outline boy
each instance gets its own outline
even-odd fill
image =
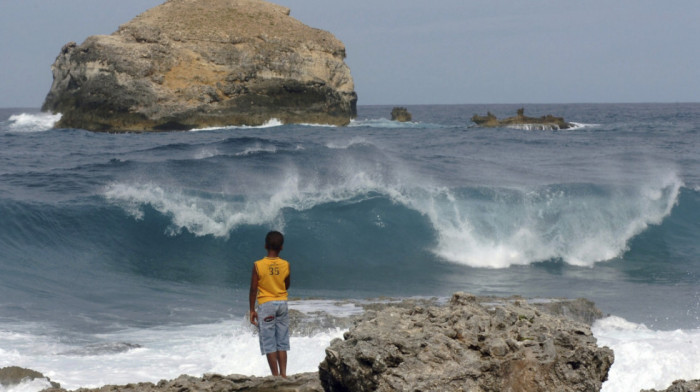
[[[249,297],[250,311],[250,322],[258,327],[261,353],[266,356],[272,375],[286,377],[287,352],[289,348],[289,322],[287,302],[287,290],[290,285],[290,276],[289,263],[278,256],[283,248],[284,238],[280,232],[270,231],[265,238],[265,247],[268,256],[255,262],[252,273]],[[255,307],[256,299],[258,304],[257,311]]]

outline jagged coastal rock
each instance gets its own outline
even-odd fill
[[[69,43],[64,46],[52,67],[54,81],[41,110],[63,114],[57,126],[110,132],[127,131],[178,130],[229,125],[260,125],[274,118],[286,123],[314,123],[344,125],[356,116],[357,98],[352,77],[345,61],[345,46],[330,33],[309,27],[291,17],[289,9],[260,0],[170,0],[135,17],[109,36],[91,36],[81,44]]]
[[[520,108],[517,112],[516,116],[499,120],[496,116],[489,112],[484,116],[474,115],[471,120],[478,125],[484,127],[503,127],[523,129],[555,130],[572,128],[573,124],[567,122],[561,117],[556,117],[552,115],[548,115],[537,118],[533,117],[524,116],[524,108]]]
[[[404,107],[394,107],[391,112],[391,120],[393,121],[404,122],[408,122],[412,120],[412,116],[410,112]]]
[[[613,351],[606,347],[598,347],[589,327],[585,324],[545,313],[528,304],[524,300],[484,302],[469,294],[456,293],[447,307],[388,307],[380,311],[369,312],[341,339],[334,340],[326,351],[326,357],[320,366],[319,375],[325,391],[399,391],[404,390],[443,391],[599,391],[614,360]]]

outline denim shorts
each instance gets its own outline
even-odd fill
[[[257,309],[259,329],[259,337],[260,347],[262,355],[279,351],[289,351],[290,347],[289,340],[289,319],[287,301],[271,301],[258,305]]]

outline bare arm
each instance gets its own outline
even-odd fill
[[[258,325],[257,314],[255,310],[255,304],[257,296],[258,288],[258,275],[254,264],[252,271],[251,281],[249,295],[249,300],[250,322],[255,325]]]
[[[288,274],[287,277],[286,276],[284,283],[285,281],[285,289],[287,289],[288,290],[290,286],[290,274]]]

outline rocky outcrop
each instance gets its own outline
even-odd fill
[[[557,117],[550,115],[543,116],[538,118],[530,117],[524,115],[524,108],[520,108],[517,112],[516,116],[499,120],[496,116],[489,112],[484,116],[474,115],[471,120],[478,125],[484,127],[503,127],[523,129],[555,130],[572,128],[573,124],[567,122],[561,117]]]
[[[611,349],[597,347],[588,323],[603,316],[591,301],[583,300],[526,300],[520,297],[500,298],[475,296],[457,292],[447,304],[444,299],[431,298],[396,301],[361,301],[353,304],[364,308],[364,313],[341,317],[330,316],[321,311],[306,315],[298,311],[292,312],[293,328],[312,332],[322,328],[353,324],[342,340],[332,341],[318,372],[293,375],[286,379],[281,378],[207,374],[201,377],[181,376],[174,380],[118,386],[110,385],[94,389],[79,389],[80,392],[283,391],[306,392],[335,391],[528,391],[599,391],[613,360]],[[45,392],[66,392],[58,387]]]
[[[237,391],[256,392],[323,392],[318,377],[318,373],[301,373],[284,378],[278,377],[253,377],[237,375],[225,376],[210,374],[200,377],[182,376],[170,381],[161,381],[156,384],[150,383],[142,383],[119,386],[109,385],[93,389],[79,389],[80,392],[181,392],[185,391],[196,392],[226,391],[233,392]],[[63,389],[53,388],[42,391],[45,392],[67,392]]]
[[[391,120],[394,121],[403,122],[407,122],[412,121],[412,116],[410,112],[404,107],[394,107],[391,112]]]
[[[41,109],[62,114],[58,127],[81,128],[96,131],[132,131],[175,130],[228,125],[259,125],[274,118],[286,123],[316,123],[345,125],[356,115],[356,96],[352,77],[346,64],[344,45],[330,33],[309,27],[289,16],[289,9],[260,0],[170,0],[141,14],[109,36],[90,36],[82,44],[70,43],[64,46],[52,67],[54,82]]]
[[[658,391],[654,389],[647,390],[643,390],[640,392],[700,392],[700,380],[684,381],[686,380],[678,380],[674,381],[670,387],[662,391]]]
[[[0,368],[0,386],[5,388],[15,386],[25,381],[29,381],[37,379],[45,379],[55,388],[60,388],[60,384],[53,382],[41,373],[33,370],[14,366]]]
[[[390,391],[401,390],[448,391],[599,391],[614,359],[611,349],[598,347],[589,327],[585,324],[545,313],[521,300],[505,301],[483,301],[472,295],[456,293],[447,306],[410,308],[390,306],[380,311],[369,312],[341,339],[334,340],[326,351],[326,357],[320,366],[319,376],[326,391]]]

